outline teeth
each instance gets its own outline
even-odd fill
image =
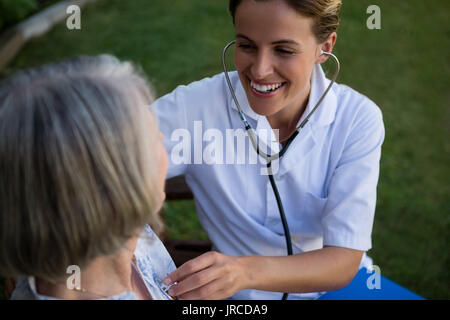
[[[272,91],[279,88],[283,83],[274,84],[270,85],[261,85],[257,84],[252,81],[251,82],[251,87],[260,92],[265,93]]]

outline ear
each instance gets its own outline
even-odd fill
[[[319,44],[318,49],[316,64],[320,64],[325,62],[329,58],[327,55],[323,54],[320,53],[320,50],[326,51],[331,53],[333,49],[337,39],[337,34],[336,32],[332,32],[329,36],[323,43]]]

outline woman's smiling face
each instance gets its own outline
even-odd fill
[[[320,54],[320,45],[317,41],[312,31],[313,19],[300,14],[283,1],[269,1],[259,2],[251,0],[244,0],[237,8],[235,16],[236,40],[235,65],[249,102],[252,108],[256,113],[267,116],[275,116],[281,111],[298,110],[309,94],[311,73],[315,63],[318,63]]]

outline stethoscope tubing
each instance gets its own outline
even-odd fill
[[[250,138],[252,144],[257,154],[265,159],[267,163],[268,174],[270,183],[274,193],[282,222],[286,243],[287,251],[287,255],[292,255],[293,253],[291,237],[289,228],[279,192],[274,179],[272,171],[272,161],[276,160],[282,157],[288,149],[292,142],[309,120],[311,116],[322,102],[324,98],[335,82],[340,70],[340,64],[338,58],[332,53],[322,51],[321,53],[332,57],[336,65],[335,71],[328,86],[314,107],[296,129],[287,140],[281,151],[272,156],[262,151],[259,146],[257,134],[248,122],[244,114],[236,96],[229,77],[225,60],[226,60],[226,53],[229,48],[236,43],[236,39],[225,45],[222,55],[222,63],[225,77],[229,90],[236,105],[241,119]],[[286,300],[288,296],[288,293],[284,293],[281,300]],[[268,150],[267,148],[263,150]]]

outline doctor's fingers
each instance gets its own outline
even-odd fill
[[[187,277],[204,269],[210,266],[220,259],[220,253],[216,252],[207,252],[185,263],[166,277],[163,282],[167,285],[173,284],[175,282],[179,282]]]
[[[235,290],[235,285],[230,285],[228,279],[222,277],[192,291],[186,293],[177,297],[183,300],[216,300],[223,299],[229,297],[234,294],[238,290]]]
[[[204,287],[211,283],[220,278],[220,269],[212,267],[208,268],[200,271],[189,275],[182,280],[178,280],[177,284],[171,287],[169,291],[168,290],[169,295],[178,297],[184,299],[195,299],[189,297],[198,297],[199,295],[204,296],[212,294],[210,287],[206,288]]]

